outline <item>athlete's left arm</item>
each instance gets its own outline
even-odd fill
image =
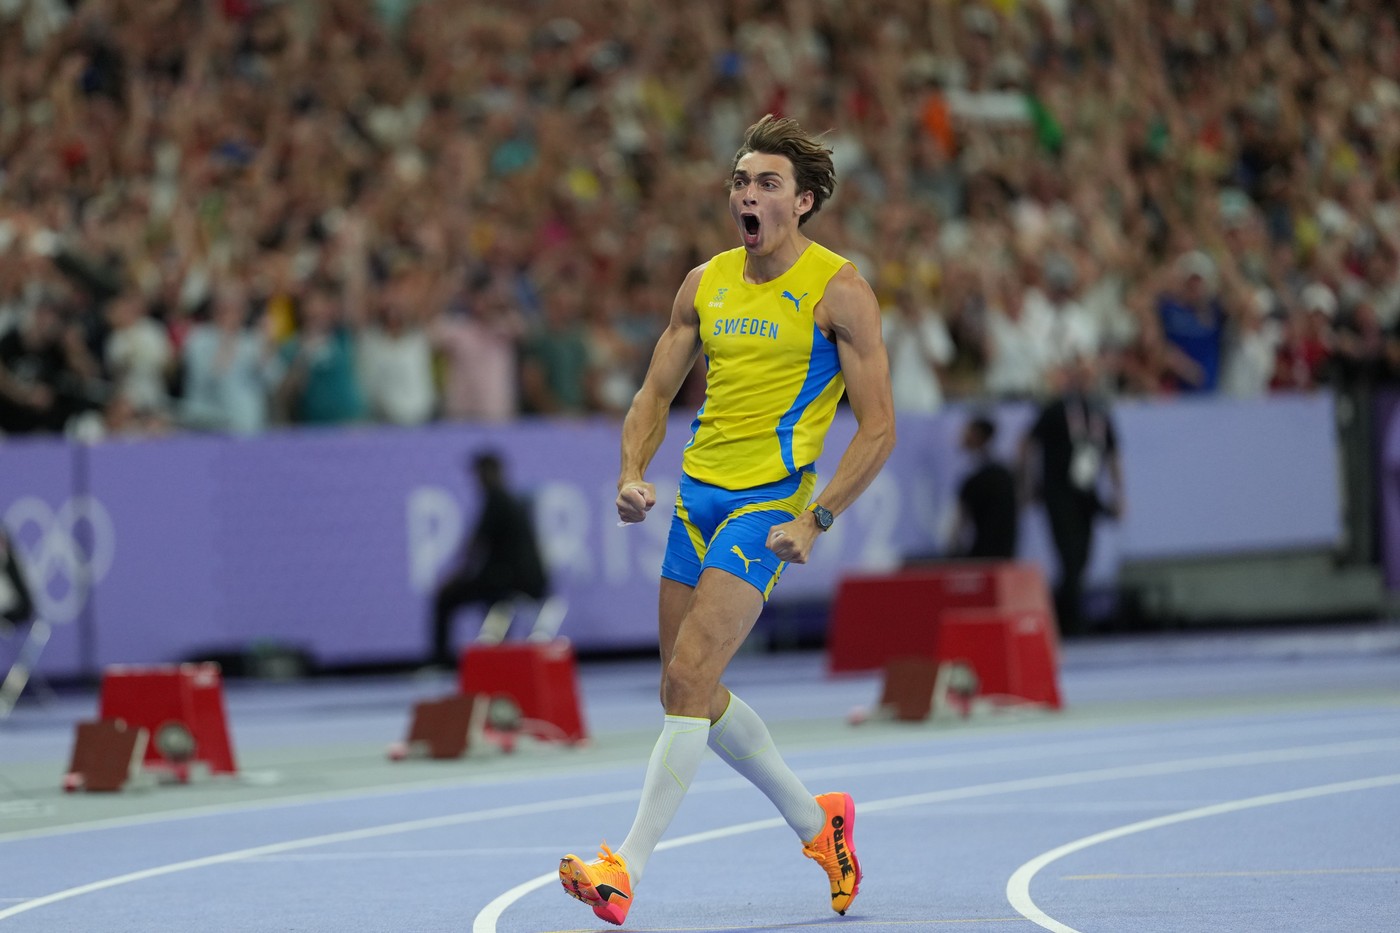
[[[815,501],[837,515],[847,509],[877,476],[895,445],[895,422],[888,359],[882,335],[881,312],[872,288],[849,264],[832,278],[816,311],[818,325],[835,340],[846,385],[847,398],[858,426],[832,477]],[[805,563],[819,531],[810,510],[790,521],[771,528],[767,545],[781,559],[794,563]]]

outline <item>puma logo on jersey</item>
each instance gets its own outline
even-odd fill
[[[806,298],[809,292],[804,292],[803,296],[795,296],[789,291],[785,290],[780,297],[787,299],[793,303],[797,313],[801,312],[800,304],[802,300]]]

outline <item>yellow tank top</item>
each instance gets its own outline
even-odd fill
[[[745,252],[741,247],[718,254],[705,266],[695,301],[707,371],[706,397],[692,424],[692,436],[683,455],[683,470],[697,480],[728,489],[744,489],[778,481],[816,462],[845,386],[836,347],[815,325],[812,313],[831,279],[849,261],[816,243],[810,243],[790,270],[774,280],[757,286],[744,281]]]

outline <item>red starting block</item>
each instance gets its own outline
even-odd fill
[[[587,740],[579,699],[574,652],[568,640],[561,638],[552,641],[469,645],[460,653],[459,688],[461,693],[486,698],[509,697],[519,709],[519,730],[538,739],[576,744]]]
[[[440,759],[458,758],[467,752],[471,736],[476,697],[469,694],[452,694],[438,699],[423,701],[415,704],[407,740],[390,745],[388,754],[391,760],[403,760],[410,757]]]
[[[62,787],[67,792],[81,790],[101,792],[117,791],[137,780],[148,739],[147,731],[141,727],[130,727],[123,721],[100,720],[77,723],[75,733],[75,742],[68,769],[63,778]]]
[[[841,580],[834,603],[828,641],[828,667],[832,673],[886,668],[887,692],[920,697],[919,704],[902,706],[901,718],[921,718],[925,692],[939,693],[925,682],[937,671],[955,673],[966,667],[975,677],[978,697],[1040,703],[1058,710],[1063,705],[1057,683],[1058,634],[1048,589],[1038,567],[1028,562],[955,562],[910,568],[893,574],[851,576]],[[962,704],[964,688],[951,691],[951,699]],[[906,663],[913,659],[924,659],[925,666]]]
[[[216,663],[191,664],[138,666],[114,665],[106,668],[102,679],[99,716],[103,720],[121,721],[132,727],[144,727],[150,738],[145,748],[144,767],[169,772],[182,781],[188,779],[191,765],[202,764],[213,774],[237,773],[223,700],[221,670]]]
[[[949,562],[942,565],[912,568],[889,574],[856,574],[841,579],[834,598],[828,640],[828,663],[831,673],[878,670],[892,659],[920,655],[938,661],[937,639],[940,620],[950,612],[963,609],[1050,610],[1050,594],[1038,567],[1030,562]]]
[[[1062,707],[1057,675],[1057,636],[1053,618],[1047,610],[949,609],[940,616],[937,634],[937,657],[944,662],[960,661],[969,665],[976,673],[979,683],[978,693],[986,698],[1001,697],[1044,704],[1056,710]]]

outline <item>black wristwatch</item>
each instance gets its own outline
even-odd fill
[[[831,528],[834,522],[834,516],[832,512],[819,504],[813,503],[809,508],[816,520],[819,530],[823,532]]]

